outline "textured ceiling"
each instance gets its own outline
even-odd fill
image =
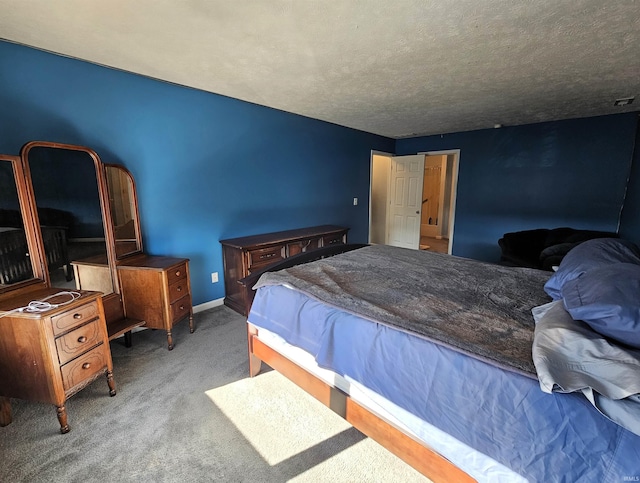
[[[640,109],[640,1],[632,0],[147,0],[88,1],[84,0],[0,0],[0,38],[69,56],[390,137],[445,133],[535,122],[625,112]],[[613,107],[615,98],[638,96],[635,104],[625,107]]]

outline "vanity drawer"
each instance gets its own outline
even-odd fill
[[[97,302],[94,301],[58,315],[51,317],[54,335],[59,335],[72,328],[82,324],[94,318],[98,317],[99,313]]]
[[[190,313],[190,307],[191,309],[190,303],[189,296],[188,294],[177,301],[172,303],[171,306],[172,321],[175,322],[181,319]]]
[[[63,386],[66,391],[81,383],[107,367],[107,362],[109,358],[108,350],[108,345],[100,344],[100,345],[62,366],[61,367]]]
[[[186,263],[183,263],[167,271],[167,280],[168,284],[172,284],[179,280],[186,279],[187,272]]]
[[[170,303],[175,301],[189,294],[186,278],[169,285],[169,299]]]
[[[96,345],[102,340],[102,335],[100,329],[101,320],[97,319],[92,322],[82,326],[56,339],[56,343],[58,354],[60,364],[64,364]]]
[[[275,246],[266,248],[248,251],[248,266],[255,270],[257,264],[262,266],[283,260],[285,256],[283,246]]]

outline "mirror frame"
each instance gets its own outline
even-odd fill
[[[29,179],[22,158],[18,156],[0,154],[0,161],[7,161],[11,163],[14,177],[27,244],[33,272],[33,278],[15,283],[0,289],[0,300],[12,295],[19,291],[25,292],[47,287],[49,282],[48,273],[43,263],[44,245],[40,231],[36,226],[35,209],[32,202],[33,196]]]
[[[109,216],[111,219],[113,232],[114,250],[115,259],[120,260],[134,256],[143,253],[143,246],[138,204],[137,195],[137,191],[135,181],[131,173],[128,169],[121,165],[109,163],[103,164],[105,181],[109,203]],[[115,226],[111,212],[112,204],[111,206],[112,195],[109,191],[108,177],[106,171],[109,168],[118,169],[126,175],[130,183],[131,192],[130,193],[131,197],[130,201],[131,209],[133,215],[135,236],[137,247],[136,249],[125,253],[121,255],[118,254],[116,247],[117,238],[115,232]]]
[[[121,305],[120,289],[118,282],[113,233],[113,229],[104,170],[102,162],[97,153],[88,147],[68,144],[40,141],[33,141],[24,145],[21,151],[21,157],[30,194],[30,199],[35,203],[35,197],[33,189],[28,159],[30,151],[34,148],[41,148],[60,149],[84,152],[88,154],[94,163],[104,231],[107,257],[113,288],[113,293],[102,296],[106,313],[112,299]],[[42,263],[46,268],[46,257],[42,256],[44,252],[44,246],[41,238],[40,257]],[[36,227],[40,227],[37,212],[33,206],[32,216]],[[47,269],[45,274],[47,286],[51,286]]]

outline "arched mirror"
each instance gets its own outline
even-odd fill
[[[31,218],[24,173],[20,162],[20,158],[13,156],[0,155],[0,294],[5,293],[32,282],[43,282],[41,268],[33,261],[38,259],[34,230],[29,221]]]
[[[96,154],[89,149],[76,146],[34,142],[27,144],[23,150],[23,158],[30,176],[38,222],[43,241],[50,285],[57,287],[79,288],[98,291],[106,295],[116,292],[115,279],[109,262],[112,257],[108,248],[110,244],[110,225],[103,215],[104,200],[101,194],[102,179],[101,164]]]
[[[127,256],[142,252],[142,244],[134,179],[127,169],[119,165],[105,164],[105,176],[107,183],[110,213],[113,225],[116,258],[121,259]]]

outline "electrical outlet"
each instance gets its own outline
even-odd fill
[[[359,198],[355,197],[353,199],[353,205],[356,206],[358,205],[358,199]]]
[[[212,283],[217,283],[219,280],[218,276],[218,272],[215,272],[211,273],[211,279]]]

